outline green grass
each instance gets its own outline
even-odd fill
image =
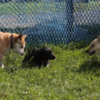
[[[89,46],[83,43],[77,43],[75,44],[71,43],[68,45],[60,45],[56,46],[52,45],[48,45],[53,51],[56,56],[56,60],[50,62],[50,66],[45,68],[42,67],[41,69],[33,67],[28,64],[22,65],[21,62],[24,56],[21,56],[15,53],[9,52],[4,58],[4,62],[6,67],[7,68],[3,69],[0,68],[0,100],[100,100],[100,57],[95,55],[93,56],[89,56],[89,55],[85,53],[85,51],[88,47]]]

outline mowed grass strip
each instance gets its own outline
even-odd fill
[[[10,2],[8,3],[0,3],[0,14],[5,14],[9,15],[13,14],[11,15],[16,14],[25,14],[23,15],[28,14],[38,14],[49,13],[53,13],[60,12],[65,13],[66,11],[66,2],[28,2],[24,3],[20,2]],[[74,12],[83,11],[93,10],[100,9],[100,1],[94,2],[89,1],[91,2],[87,3],[75,3],[75,2],[73,3],[74,11]]]
[[[65,2],[60,3],[48,2],[32,2],[24,3],[18,2],[20,3],[16,2],[11,2],[7,3],[0,3],[0,14],[8,14],[6,15],[15,14],[33,14],[31,13],[35,14],[33,13],[37,14],[53,12],[54,13],[60,11],[64,11],[65,7]]]
[[[74,5],[74,12],[75,12],[79,11],[77,12],[82,11],[95,10],[99,10],[100,8],[100,1],[96,1],[98,2],[94,1],[96,2],[91,1],[87,3],[73,3]]]
[[[56,59],[56,60],[50,62],[50,66],[45,68],[39,68],[32,66],[29,65],[29,63],[22,65],[21,62],[24,57],[25,56],[21,56],[12,52],[8,53],[4,58],[5,60],[4,62],[6,67],[5,69],[1,69],[0,67],[0,100],[99,100],[100,96],[100,57],[98,56],[90,56],[84,52],[87,48],[87,45],[86,47],[78,43],[79,44],[62,45],[56,46],[52,45],[48,45],[53,51],[57,58]]]

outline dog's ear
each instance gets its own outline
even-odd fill
[[[24,39],[28,36],[26,35],[19,34],[18,39],[22,40],[21,39],[23,38]]]
[[[98,38],[97,38],[100,43],[100,34]]]
[[[19,34],[18,39],[20,39],[21,40],[23,35],[21,34]]]
[[[28,35],[25,35],[21,36],[25,39],[27,36]]]

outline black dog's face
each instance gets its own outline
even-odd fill
[[[38,51],[40,51],[40,56],[41,60],[53,60],[57,57],[55,57],[50,49],[46,47],[44,47]]]
[[[52,50],[48,49],[50,48],[44,47],[40,49],[36,52],[35,57],[42,62],[45,67],[49,62],[49,60],[54,60],[56,58],[52,52]]]
[[[53,51],[48,48],[49,47],[44,47],[40,49],[38,49],[28,50],[28,52],[25,57],[23,61],[23,63],[29,61],[31,63],[38,65],[40,67],[42,66],[40,65],[47,66],[49,62],[49,60],[54,60],[56,58],[52,52]]]

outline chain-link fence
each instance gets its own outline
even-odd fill
[[[28,35],[27,40],[28,43],[33,43],[35,44],[48,42],[49,43],[57,44],[64,43],[66,44],[72,41],[74,42],[77,41],[84,40],[96,37],[100,32],[100,1],[98,0],[0,0],[0,30],[5,32],[5,31],[13,33],[14,32],[18,33],[27,34]]]

